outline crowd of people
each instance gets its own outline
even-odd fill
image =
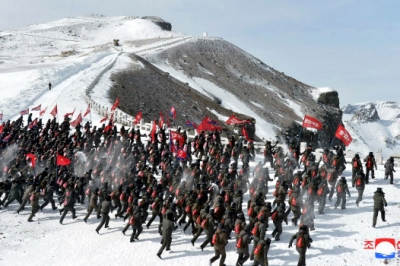
[[[318,161],[310,144],[301,154],[297,144],[289,143],[286,151],[277,143],[266,142],[262,151],[264,160],[257,162],[254,144],[240,136],[230,136],[228,144],[222,145],[220,132],[203,132],[189,139],[185,131],[178,127],[174,140],[165,128],[159,128],[155,135],[148,136],[136,128],[126,130],[123,125],[119,130],[111,123],[98,128],[87,123],[83,126],[77,125],[72,131],[68,119],[58,124],[54,118],[43,124],[40,119],[35,127],[28,128],[21,117],[15,121],[3,123],[0,152],[0,162],[4,168],[0,190],[0,205],[12,212],[16,210],[8,206],[16,201],[20,204],[16,212],[24,212],[26,204],[30,202],[32,212],[27,221],[33,221],[35,214],[50,203],[53,211],[59,209],[61,225],[69,211],[76,219],[75,204],[87,205],[87,214],[82,220],[86,223],[93,211],[96,218],[101,220],[96,230],[99,235],[103,227],[109,227],[111,211],[115,218],[127,221],[122,233],[126,234],[132,228],[130,242],[138,241],[142,231],[148,229],[158,217],[158,232],[162,237],[161,246],[157,254],[160,259],[164,250],[171,250],[173,231],[181,227],[184,232],[189,230],[193,236],[191,243],[193,247],[203,233],[206,237],[200,248],[204,249],[209,245],[215,249],[215,256],[210,259],[210,265],[219,259],[219,266],[225,265],[226,246],[230,241],[234,242],[238,255],[236,265],[243,265],[249,259],[253,261],[253,265],[268,265],[268,253],[272,240],[280,241],[284,222],[287,226],[290,215],[292,225],[299,228],[288,244],[289,249],[294,243],[299,256],[298,265],[306,265],[306,252],[313,242],[310,232],[314,230],[315,208],[320,215],[324,214],[326,200],[332,201],[336,192],[335,208],[346,209],[346,195],[350,197],[350,185],[342,174],[347,164],[342,149],[325,150]],[[372,151],[363,161],[356,155],[351,162],[352,168],[351,185],[358,193],[356,204],[362,201],[364,189],[377,167]],[[378,187],[374,197],[373,228],[379,211],[384,222],[386,203],[382,189]],[[393,185],[394,160],[390,157],[385,164],[385,175]],[[67,158],[70,162],[59,165],[58,156]],[[177,150],[184,150],[185,158],[177,156]],[[54,198],[58,200],[61,208],[57,208]],[[250,169],[251,161],[255,162],[255,167]],[[248,201],[242,202],[248,193]],[[272,234],[266,233],[273,227]]]

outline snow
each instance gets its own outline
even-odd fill
[[[86,207],[77,204],[77,219],[71,220],[71,214],[67,215],[62,226],[58,221],[60,216],[57,211],[53,212],[48,206],[42,212],[38,212],[32,223],[25,222],[31,209],[23,210],[20,215],[16,214],[18,203],[12,203],[7,210],[0,210],[0,218],[2,222],[0,241],[2,248],[1,265],[70,265],[74,264],[105,265],[117,265],[132,261],[138,262],[142,265],[194,265],[208,265],[208,261],[214,254],[213,248],[207,246],[203,253],[198,246],[204,241],[204,234],[200,237],[193,248],[190,242],[191,236],[188,232],[182,235],[179,229],[173,233],[172,251],[162,253],[163,261],[155,256],[160,246],[161,237],[157,232],[158,218],[149,229],[144,229],[137,242],[129,243],[130,229],[125,237],[121,232],[125,224],[121,219],[116,220],[111,213],[110,228],[100,230],[100,236],[96,234],[95,229],[100,221],[96,219],[94,213],[88,220],[88,224],[84,223],[82,219],[86,212]],[[310,233],[314,241],[311,247],[307,252],[307,265],[379,265],[379,260],[375,259],[374,250],[363,250],[364,241],[382,237],[393,237],[397,239],[400,235],[400,227],[396,219],[400,216],[400,200],[397,196],[400,182],[395,179],[395,185],[389,185],[387,180],[383,180],[384,173],[383,166],[379,165],[375,177],[365,189],[363,200],[358,208],[355,203],[357,193],[354,188],[350,188],[351,197],[347,201],[347,210],[334,209],[335,196],[332,202],[327,201],[324,215],[316,215],[315,224],[316,230]],[[298,255],[294,248],[287,247],[291,236],[297,231],[297,227],[283,224],[283,233],[279,242],[273,241],[268,255],[270,265],[297,265]],[[377,187],[382,187],[388,204],[386,211],[386,218],[388,222],[382,222],[379,216],[376,230],[371,227],[372,219],[373,193]],[[234,241],[228,240],[226,265],[234,265],[237,258],[235,251]],[[271,221],[267,233],[269,238],[274,227]],[[345,171],[344,175],[349,179],[352,171]],[[245,208],[248,197],[246,193],[243,206]],[[352,169],[350,163],[346,169]],[[249,261],[243,265],[252,265]],[[263,159],[258,155],[257,161]],[[255,163],[250,163],[253,168]]]
[[[353,142],[348,146],[348,150],[359,151],[366,156],[370,150],[376,152],[381,151],[384,158],[391,156],[400,154],[400,106],[394,102],[381,102],[368,102],[356,104],[345,108],[353,111],[352,113],[343,115],[343,122],[353,138]],[[374,122],[362,123],[351,120],[355,112],[362,108],[371,104],[374,105],[381,119]]]
[[[311,88],[310,91],[312,96],[315,101],[319,98],[320,94],[328,92],[334,91],[334,90],[328,87],[320,87],[318,88]]]
[[[2,32],[0,36],[8,36],[6,41],[0,41],[0,77],[0,109],[4,114],[4,120],[17,118],[22,110],[39,105],[48,108],[43,120],[53,118],[48,114],[57,103],[60,118],[65,113],[76,109],[73,119],[87,107],[84,97],[86,89],[101,72],[115,62],[112,69],[103,74],[90,96],[98,103],[111,106],[107,96],[107,89],[111,84],[109,77],[115,71],[122,70],[132,64],[124,47],[115,49],[110,43],[114,37],[122,41],[161,37],[159,42],[165,44],[171,35],[180,38],[178,33],[161,31],[148,21],[127,17],[86,16],[78,18],[69,18],[45,24],[33,25],[17,31]],[[36,214],[32,223],[26,222],[30,206],[19,215],[15,212],[18,206],[15,202],[5,210],[0,210],[0,244],[1,248],[0,265],[122,265],[128,261],[143,265],[206,265],[215,252],[209,246],[202,252],[199,247],[204,238],[203,234],[192,248],[189,233],[182,235],[179,230],[173,233],[172,252],[164,252],[162,261],[155,255],[159,249],[161,237],[157,234],[158,218],[149,229],[144,229],[138,242],[129,243],[129,236],[120,234],[125,222],[111,215],[110,228],[101,230],[98,236],[94,230],[99,222],[93,213],[86,224],[81,220],[86,212],[86,206],[77,205],[77,220],[72,220],[70,214],[65,218],[64,225],[59,224],[59,214],[48,207]],[[387,180],[383,180],[384,168],[379,164],[375,179],[365,188],[363,200],[359,207],[355,206],[356,190],[350,187],[352,197],[348,199],[346,210],[334,209],[333,202],[328,201],[324,215],[315,215],[316,230],[310,233],[314,241],[307,253],[307,265],[377,265],[381,262],[374,258],[374,251],[363,250],[364,240],[373,240],[379,237],[394,237],[400,241],[400,226],[398,220],[400,216],[399,182],[395,175],[395,185],[389,185]],[[364,153],[381,149],[385,157],[400,150],[397,142],[391,143],[400,130],[396,103],[377,103],[380,119],[377,123],[359,124],[350,122],[351,115],[344,115],[345,124],[354,140],[348,149],[359,150]],[[257,134],[268,139],[275,135],[273,126],[256,115],[247,104],[207,80],[197,78],[191,79],[169,66],[167,62],[157,62],[157,66],[211,98],[215,96],[221,99],[223,106],[253,117],[257,120]],[[269,265],[297,265],[298,253],[287,247],[290,238],[298,229],[290,224],[283,226],[283,233],[279,242],[272,241],[269,257]],[[372,196],[377,187],[382,187],[388,200],[386,224],[378,218],[377,229],[371,228],[373,203]],[[233,241],[229,240],[226,265],[234,265],[237,258]],[[68,57],[59,57],[60,51],[75,49],[76,54]],[[102,116],[92,111],[92,118],[95,126]],[[343,174],[349,181],[351,165],[347,165],[347,169]],[[267,232],[269,237],[274,227],[271,222]],[[220,119],[225,120],[228,118],[211,110]],[[320,87],[314,95],[329,90]],[[49,92],[47,85],[50,80],[54,87]],[[287,102],[297,112],[295,103]],[[156,42],[145,47],[157,47]],[[249,197],[246,193],[244,200],[245,205]],[[255,161],[263,159],[259,155]],[[252,265],[248,260],[244,265]],[[250,164],[253,170],[255,162]],[[391,266],[396,261],[389,261]],[[83,122],[89,121],[87,116]],[[140,49],[129,47],[125,49]]]

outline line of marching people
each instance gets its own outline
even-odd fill
[[[111,125],[96,128],[87,123],[83,127],[78,125],[72,133],[67,119],[61,124],[49,119],[45,125],[40,120],[38,126],[28,130],[20,120],[5,123],[3,131],[9,138],[1,144],[0,156],[4,171],[5,181],[0,183],[1,203],[6,209],[15,199],[20,205],[17,212],[22,212],[29,201],[32,207],[29,221],[50,202],[53,210],[57,209],[52,196],[58,196],[61,225],[69,211],[76,218],[75,204],[84,205],[88,197],[87,213],[82,221],[87,222],[93,212],[100,223],[96,229],[98,235],[103,227],[109,227],[110,213],[114,213],[114,218],[126,221],[126,225],[122,231],[124,235],[131,229],[130,242],[138,241],[144,227],[149,228],[156,219],[162,245],[156,256],[161,258],[163,251],[171,249],[172,232],[181,226],[183,232],[189,231],[193,236],[190,243],[194,246],[204,232],[205,238],[200,247],[202,251],[210,245],[215,251],[215,256],[210,259],[210,265],[220,258],[219,265],[223,265],[226,257],[225,248],[229,240],[235,241],[238,256],[236,265],[242,265],[249,259],[253,261],[253,265],[268,265],[268,251],[273,240],[278,242],[283,232],[283,223],[288,224],[288,216],[293,212],[292,224],[300,229],[289,241],[290,248],[295,240],[296,249],[300,256],[298,265],[305,265],[305,255],[312,242],[309,232],[315,230],[314,219],[314,204],[318,202],[318,214],[324,214],[326,199],[332,200],[335,190],[337,195],[336,207],[346,208],[346,193],[350,194],[345,178],[340,176],[346,165],[342,149],[337,149],[336,155],[327,150],[320,161],[316,161],[310,145],[301,155],[295,145],[290,145],[288,153],[267,141],[264,151],[264,163],[258,162],[254,168],[250,169],[249,163],[256,160],[253,142],[247,142],[241,137],[230,137],[227,146],[221,143],[219,132],[202,132],[193,139],[188,139],[185,131],[178,129],[179,140],[169,140],[165,128],[160,128],[155,136],[150,136],[147,142],[141,141],[146,136],[136,129],[117,128]],[[362,200],[362,192],[369,179],[354,164],[352,183],[360,192],[356,204]],[[70,165],[57,166],[57,158],[59,154],[71,160]],[[184,149],[188,157],[181,161],[176,155],[178,149]],[[268,169],[263,166],[268,162],[275,171],[273,180]],[[28,152],[37,158],[36,168],[32,167],[32,157],[27,157]],[[271,194],[268,189],[273,181],[275,189]],[[275,199],[271,202],[265,200],[270,193]],[[244,196],[248,193],[249,197],[243,210]],[[378,213],[382,208],[378,203],[374,222]],[[380,201],[385,205],[382,189]],[[266,231],[272,227],[271,239]],[[41,197],[45,201],[39,206]]]

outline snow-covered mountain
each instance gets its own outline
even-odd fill
[[[167,29],[168,23],[154,17],[141,18],[135,17],[107,17],[93,14],[74,18],[67,18],[43,24],[32,25],[13,31],[0,32],[0,90],[2,94],[0,109],[4,114],[4,119],[15,118],[21,110],[42,104],[42,108],[49,107],[43,119],[50,118],[49,110],[58,103],[59,114],[63,114],[74,109],[84,111],[90,99],[101,109],[111,105],[117,96],[122,96],[119,108],[125,119],[134,116],[138,110],[142,110],[146,121],[157,118],[160,110],[166,114],[173,103],[181,113],[176,122],[182,125],[187,119],[198,123],[206,114],[222,123],[234,112],[256,120],[256,136],[266,139],[274,139],[278,132],[289,134],[291,138],[298,134],[304,114],[314,116],[324,122],[325,128],[316,134],[302,134],[304,139],[324,148],[328,146],[338,124],[342,120],[337,92],[326,88],[314,88],[285,75],[260,61],[234,45],[219,38],[187,35]],[[397,114],[393,114],[396,103],[371,103],[344,107],[344,120],[355,140],[349,148],[363,153],[382,149],[384,156],[400,153]],[[93,122],[99,121],[105,112],[92,113]],[[113,46],[113,39],[119,39],[120,46]],[[48,91],[48,81],[54,85],[52,91]],[[163,22],[167,27],[159,27]],[[353,112],[359,113],[354,117]]]
[[[167,113],[173,103],[181,113],[176,122],[182,125],[187,119],[198,123],[205,114],[222,123],[234,112],[244,118],[253,117],[256,122],[256,134],[259,138],[272,139],[279,133],[290,132],[292,138],[299,133],[304,114],[312,115],[325,122],[325,130],[312,140],[326,146],[341,118],[337,95],[314,88],[285,75],[260,61],[234,45],[219,38],[186,35],[160,27],[161,19],[152,17],[145,19],[134,17],[107,17],[97,15],[69,18],[44,24],[33,25],[14,31],[0,33],[0,72],[2,76],[1,90],[6,90],[5,96],[0,102],[0,107],[6,119],[18,115],[19,111],[38,104],[53,106],[59,101],[60,113],[69,112],[72,105],[79,110],[85,110],[83,99],[89,99],[102,106],[110,105],[118,95],[121,99],[119,108],[125,115],[134,116],[140,108],[146,121],[157,118],[160,111]],[[53,83],[52,99],[39,99],[46,92],[48,82]],[[113,39],[119,39],[120,46],[113,46]],[[73,102],[64,105],[65,95]],[[322,92],[326,97],[313,98]]]
[[[400,155],[400,105],[395,102],[386,101],[388,102],[370,102],[351,105],[347,105],[342,108],[343,114],[343,121],[353,138],[353,142],[349,145],[348,149],[358,152],[360,152],[365,155],[370,151],[376,152],[381,151],[384,157],[395,156]]]

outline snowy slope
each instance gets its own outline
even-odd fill
[[[369,102],[345,106],[341,109],[344,111],[343,120],[347,129],[348,129],[354,140],[347,149],[359,152],[365,155],[367,155],[369,151],[377,152],[381,150],[384,157],[386,158],[395,155],[400,155],[400,105],[394,102]],[[373,122],[361,122],[357,120],[351,120],[356,112],[372,104],[376,109],[380,119]]]

